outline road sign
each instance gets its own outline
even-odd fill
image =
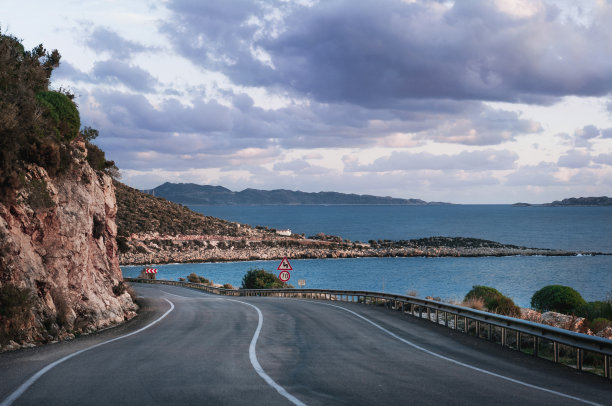
[[[150,274],[155,274],[157,273],[157,269],[153,268],[145,268],[145,273]]]
[[[288,271],[284,270],[282,271],[281,271],[279,275],[279,279],[283,282],[287,282],[290,278],[290,274]]]
[[[287,257],[284,257],[277,269],[277,270],[282,271],[288,271],[293,270],[291,266]]]

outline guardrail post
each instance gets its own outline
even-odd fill
[[[492,339],[492,326],[490,323],[488,326],[488,332],[487,336],[489,341],[493,340]],[[503,340],[502,338],[502,342],[503,344]]]
[[[439,310],[437,309],[435,309],[435,323],[438,324],[439,324]]]
[[[553,361],[556,363],[560,362],[559,361],[559,343],[555,341],[553,343]]]
[[[610,371],[611,369],[610,360],[610,356],[606,355],[604,357],[604,377],[610,379],[611,377]]]
[[[539,355],[539,337],[535,336],[533,336],[534,340],[534,356],[538,357]]]
[[[480,337],[480,323],[477,319],[476,321],[476,336],[479,337]]]
[[[577,353],[577,363],[576,365],[578,370],[581,371],[582,371],[583,367],[583,360],[584,350],[582,349],[578,348],[576,349]]]
[[[457,330],[458,330],[458,315],[456,314],[452,315],[454,316],[454,329]]]
[[[506,334],[507,332],[505,327],[502,327],[501,330],[501,343],[502,347],[505,347],[506,345]]]
[[[427,309],[427,315],[428,321],[431,321],[431,311],[429,307],[425,308]]]
[[[521,348],[520,346],[520,342],[521,336],[519,331],[516,331],[516,340],[517,350],[521,351],[520,350]]]

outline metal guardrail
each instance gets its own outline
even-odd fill
[[[504,346],[576,368],[577,370],[591,372],[611,379],[612,340],[569,331],[559,328],[501,315],[427,299],[376,292],[315,289],[227,289],[210,286],[198,283],[131,278],[123,278],[128,282],[162,284],[192,288],[215,294],[230,296],[260,296],[283,297],[362,303],[381,306],[442,325],[452,329],[496,342]]]

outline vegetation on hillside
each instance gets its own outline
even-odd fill
[[[126,237],[133,233],[144,233],[157,232],[161,234],[176,235],[209,235],[242,236],[246,231],[246,227],[240,227],[238,224],[197,213],[182,205],[170,202],[165,199],[152,196],[144,193],[119,182],[114,181],[118,210],[117,217],[118,235]]]
[[[49,52],[41,44],[29,51],[25,49],[20,40],[11,35],[0,33],[0,201],[7,202],[13,201],[16,191],[24,186],[24,175],[25,167],[29,162],[45,168],[49,176],[53,177],[66,171],[72,163],[72,153],[74,149],[71,143],[78,135],[81,123],[78,109],[73,94],[61,88],[57,90],[49,90],[50,80],[53,69],[59,66],[61,56],[57,50]],[[93,169],[104,170],[116,169],[113,162],[107,163],[102,151],[94,151],[102,164]],[[88,142],[87,147],[90,152],[97,148]]]
[[[468,302],[481,301],[487,310],[494,313],[515,317],[519,317],[521,313],[519,307],[514,303],[512,299],[504,295],[496,289],[491,287],[476,285],[467,293],[464,299],[464,302]]]

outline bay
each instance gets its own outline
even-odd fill
[[[208,215],[253,226],[260,225],[280,229],[290,228],[294,233],[310,236],[320,232],[330,235],[336,235],[355,241],[363,241],[383,239],[396,240],[440,236],[470,237],[492,240],[503,243],[539,248],[608,252],[612,252],[612,207],[517,207],[509,205],[446,205],[416,206],[368,205],[333,205],[327,206],[311,205],[215,206],[189,206],[192,210]]]
[[[371,206],[361,205],[331,206],[297,205],[293,206],[189,206],[193,210],[209,215],[245,224],[267,226],[280,229],[290,228],[294,233],[303,233],[308,236],[321,232],[361,241],[384,239],[394,240],[418,238],[442,235],[480,238],[524,246],[612,253],[612,207],[516,207],[508,205],[396,206]],[[449,300],[461,299],[473,285],[485,285],[494,287],[511,297],[521,306],[528,307],[533,293],[545,285],[556,284],[571,286],[580,292],[586,300],[605,300],[608,295],[612,295],[612,256],[551,257],[416,258],[378,258],[291,260],[293,268],[290,283],[297,285],[297,279],[306,279],[306,287],[336,289],[382,291],[400,294],[415,291],[422,297],[431,296]],[[248,262],[158,265],[159,278],[176,280],[193,272],[221,284],[225,283],[240,286],[243,275],[251,268],[262,268],[275,273],[279,261],[250,261]],[[122,266],[124,276],[133,277],[139,273],[141,266]]]

